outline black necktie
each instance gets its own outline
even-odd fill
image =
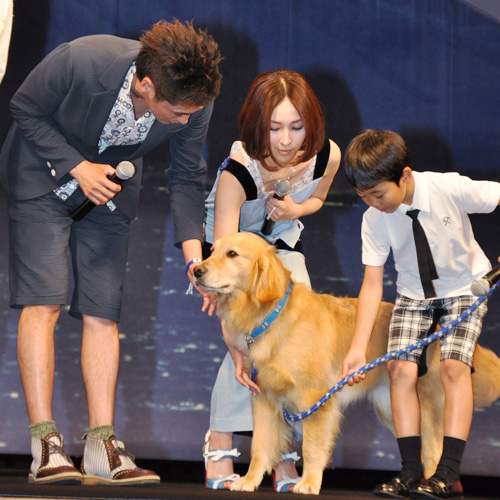
[[[425,298],[437,297],[432,280],[439,277],[437,273],[432,255],[426,235],[418,219],[419,210],[416,209],[407,211],[407,215],[413,220],[413,232],[415,241],[420,277],[424,292]]]

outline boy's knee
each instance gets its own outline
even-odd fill
[[[465,363],[459,360],[453,359],[444,359],[441,363],[440,369],[441,377],[443,383],[460,383],[464,377],[471,378],[471,368]]]
[[[388,367],[389,375],[391,383],[406,382],[412,382],[417,380],[418,376],[418,364],[412,361],[400,360],[393,360],[388,363]]]

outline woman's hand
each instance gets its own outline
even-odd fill
[[[260,389],[258,385],[252,381],[250,376],[246,372],[244,369],[244,359],[245,355],[239,350],[233,347],[231,347],[226,343],[229,352],[232,358],[233,362],[235,366],[235,377],[238,382],[245,387],[251,391],[253,395],[260,393]]]
[[[271,192],[265,205],[266,213],[270,219],[274,221],[283,220],[295,220],[301,216],[300,204],[294,202],[291,196],[287,195],[282,199],[278,199],[273,196],[274,192]]]
[[[249,348],[242,348],[238,340],[238,336],[228,330],[225,323],[224,319],[220,318],[222,331],[225,342],[232,359],[235,366],[235,378],[239,383],[251,391],[253,395],[260,393],[260,389],[258,385],[252,381],[250,376],[246,372],[244,368],[244,357],[248,357],[249,353]]]

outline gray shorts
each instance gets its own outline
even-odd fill
[[[390,324],[390,334],[388,346],[388,352],[392,352],[409,346],[433,333],[437,323],[441,328],[447,325],[470,307],[477,298],[472,296],[461,296],[448,298],[421,300],[414,300],[398,294],[395,303]],[[454,359],[462,361],[472,368],[474,352],[482,329],[483,319],[488,310],[485,300],[473,313],[461,322],[440,340],[441,359]],[[399,356],[398,359],[413,361],[420,364],[419,374],[425,373],[425,357],[421,359],[423,348],[419,348],[409,353]]]
[[[16,308],[21,308],[26,305],[64,305],[70,303],[70,314],[78,318],[87,315],[115,321],[119,320],[128,248],[130,220],[118,210],[111,212],[107,206],[97,206],[79,222],[74,222],[69,216],[70,211],[81,202],[84,196],[73,196],[64,202],[53,193],[31,200],[9,200],[9,276],[11,295],[10,306]],[[68,299],[73,286],[72,299]]]

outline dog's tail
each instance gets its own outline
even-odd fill
[[[491,350],[481,346],[477,345],[474,356],[474,372],[472,377],[474,397],[474,403],[475,409],[480,409],[491,404],[500,397],[500,358]]]

